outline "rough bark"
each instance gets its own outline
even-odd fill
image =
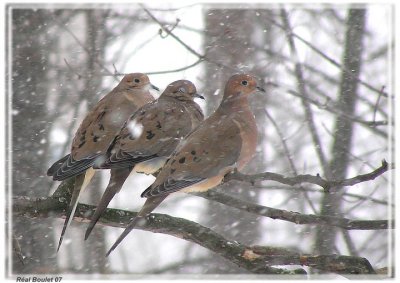
[[[53,48],[54,40],[45,33],[52,24],[48,20],[50,12],[45,10],[21,9],[12,9],[12,91],[11,96],[13,109],[11,114],[12,132],[12,162],[11,166],[12,180],[11,190],[13,195],[38,196],[47,196],[50,188],[48,180],[45,176],[46,168],[46,154],[48,146],[48,137],[49,125],[47,117],[46,97],[47,93],[47,68],[49,56],[49,51]],[[57,271],[57,262],[54,258],[53,245],[53,236],[51,220],[29,221],[23,218],[13,218],[12,231],[21,248],[22,253],[25,257],[23,265],[18,257],[13,252],[13,273],[53,273]]]
[[[226,260],[251,273],[275,275],[296,275],[306,274],[305,270],[301,269],[289,270],[270,266],[284,265],[307,266],[339,274],[355,274],[372,275],[376,273],[367,259],[359,257],[352,257],[336,255],[312,255],[302,254],[282,248],[245,245],[237,241],[231,241],[212,230],[191,221],[162,214],[151,214],[143,225],[137,227],[137,229],[166,234],[186,240],[202,246],[225,258]],[[35,199],[20,197],[14,197],[14,209],[19,215],[31,218],[60,217],[64,215],[67,202],[64,198],[56,194],[49,198]],[[108,208],[98,223],[114,227],[125,227],[136,213]],[[77,209],[74,221],[86,223],[96,207],[88,205],[80,204]],[[62,184],[66,189],[68,184]],[[297,278],[292,276],[291,280]]]
[[[346,33],[342,67],[350,72],[343,72],[340,85],[339,96],[337,102],[340,109],[347,114],[353,116],[354,114],[357,101],[359,81],[357,79],[360,73],[361,67],[363,48],[363,40],[365,29],[366,9],[349,9],[347,19],[347,29]],[[349,152],[351,152],[353,131],[353,122],[345,118],[341,115],[337,115],[336,121],[333,132],[334,134],[331,152],[332,157],[329,166],[331,168],[332,178],[337,179],[345,179],[349,164]],[[321,215],[340,216],[341,210],[342,194],[340,193],[341,187],[337,186],[330,189],[330,193],[324,195],[321,204]],[[336,235],[338,230],[332,227],[330,228],[321,228],[317,229],[315,245],[315,250],[322,254],[331,253],[334,249]]]

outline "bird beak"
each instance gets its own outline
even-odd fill
[[[160,91],[160,89],[154,85],[152,84],[150,84],[151,88],[155,90]]]
[[[266,92],[264,88],[260,87],[257,86],[256,88],[257,90],[262,92]]]
[[[194,96],[195,97],[205,100],[205,97],[197,93],[195,93]]]

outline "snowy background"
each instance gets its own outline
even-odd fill
[[[192,67],[176,72],[169,71],[192,65],[199,60],[198,56],[165,32],[159,33],[160,27],[138,4],[95,5],[12,5],[8,11],[8,24],[11,40],[9,63],[12,73],[8,123],[12,126],[12,194],[33,197],[48,197],[59,185],[44,174],[51,164],[69,152],[73,134],[89,109],[123,78],[112,73],[148,72],[151,82],[162,90],[173,80],[190,79],[207,99],[199,102],[207,116],[218,107],[227,78],[238,71],[254,74],[268,93],[256,93],[251,98],[260,133],[257,155],[247,169],[247,173],[273,172],[289,176],[297,174],[319,174],[326,177],[318,150],[320,145],[327,165],[341,164],[332,171],[342,171],[342,179],[370,172],[381,165],[381,159],[391,159],[390,125],[392,90],[393,11],[391,6],[382,4],[352,7],[366,10],[361,46],[353,46],[346,35],[350,5],[331,5],[205,4],[177,5],[169,3],[145,4],[151,14],[198,54],[205,55],[206,59]],[[83,241],[86,224],[74,222],[59,253],[54,252],[64,219],[32,219],[15,218],[12,227],[29,264],[21,265],[17,259],[13,259],[12,273],[45,273],[90,274],[99,278],[106,274],[244,274],[249,273],[200,246],[166,235],[134,230],[107,260],[103,256],[123,229],[97,226],[91,243]],[[281,247],[308,254],[328,253],[366,257],[374,268],[384,268],[391,264],[388,230],[343,230],[321,225],[301,225],[254,215],[193,196],[175,194],[155,211],[189,219],[212,229],[231,240],[236,240],[244,244]],[[231,182],[221,186],[220,191],[261,205],[307,214],[320,214],[325,211],[326,197],[321,188],[307,184],[293,187],[267,181],[252,187],[245,183]],[[389,172],[375,180],[340,189],[335,215],[344,218],[370,220],[388,219],[392,210]],[[359,82],[356,88],[354,110],[345,109],[338,99],[344,91],[342,87],[345,47],[358,49],[361,53]],[[145,202],[139,195],[153,181],[153,177],[138,174],[130,177],[119,194],[111,202],[110,207],[136,211]],[[311,102],[310,106],[320,143],[319,147],[313,142],[299,89],[298,77],[294,71],[296,62],[302,64],[306,90]],[[87,190],[82,202],[96,204],[107,184],[110,173],[102,171],[95,179],[92,187]],[[337,135],[337,119],[344,116],[351,120],[350,143],[337,152],[334,146],[341,137]],[[292,55],[283,26],[281,7],[286,10],[292,30],[298,37],[295,41],[298,57]],[[334,236],[325,247],[318,246],[326,235]]]

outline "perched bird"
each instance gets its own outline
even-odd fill
[[[109,93],[100,100],[97,104],[86,116],[79,127],[72,142],[71,153],[62,158],[51,166],[47,171],[47,175],[52,176],[54,180],[63,180],[75,176],[75,183],[63,228],[57,250],[58,251],[61,245],[66,229],[70,224],[76,209],[79,197],[89,183],[94,174],[92,167],[95,163],[100,162],[104,159],[103,155],[107,152],[108,147],[126,120],[140,107],[155,100],[149,91],[150,87],[157,90],[159,89],[151,84],[147,75],[140,73],[132,73],[125,76],[117,86]]]
[[[204,99],[204,97],[198,94],[195,85],[187,80],[178,80],[168,85],[166,89],[157,100],[142,107],[128,119],[108,149],[108,153],[105,161],[97,167],[102,168],[111,168],[111,176],[107,187],[86,231],[85,240],[88,238],[97,221],[105,210],[112,199],[120,190],[132,170],[143,173],[152,174],[158,171],[164,164],[166,160],[172,153],[182,138],[188,134],[202,122],[204,118],[202,111],[198,104],[192,100],[197,97]]]
[[[231,77],[226,84],[222,101],[218,108],[210,117],[205,120],[179,144],[174,152],[161,170],[153,184],[142,193],[142,197],[147,198],[146,202],[135,218],[134,217],[130,223],[108,252],[107,257],[136,225],[140,219],[144,218],[149,214],[171,193],[178,191],[186,192],[205,191],[219,185],[227,173],[235,169],[241,170],[251,159],[256,150],[257,140],[257,128],[254,116],[249,106],[248,95],[258,90],[263,91],[252,76],[245,74],[238,74]]]

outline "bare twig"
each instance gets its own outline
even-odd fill
[[[118,74],[119,73],[115,65],[115,63],[112,64],[114,69],[114,74]]]
[[[382,92],[380,92],[375,105],[374,107],[373,118],[373,122],[377,121],[376,120],[376,115],[380,100],[381,97],[383,92],[384,92],[385,86],[382,86],[381,91]]]
[[[294,175],[297,175],[297,170],[295,166],[294,162],[292,158],[287,144],[285,138],[279,128],[277,124],[273,118],[269,113],[267,109],[264,109],[264,111],[267,117],[271,122],[277,133],[281,141],[285,154],[285,155],[287,158],[292,171]]]
[[[119,20],[123,19],[134,20],[134,22],[139,23],[146,23],[153,22],[153,20],[148,18],[140,17],[134,17],[134,18],[130,15],[128,15],[114,11],[113,12],[110,17],[112,19]],[[203,30],[193,27],[182,24],[180,24],[178,28],[184,30],[194,32],[200,34],[206,34],[207,32]],[[158,20],[164,25],[173,25],[173,22],[160,19]],[[149,11],[153,11],[152,9],[148,9]],[[159,33],[155,35],[159,36]]]
[[[209,59],[207,56],[199,53],[187,44],[177,36],[170,30],[165,27],[163,23],[156,18],[143,4],[139,4],[142,8],[151,19],[155,22],[169,35],[173,38],[192,54],[199,58],[199,60],[206,61],[211,63],[219,67],[225,68],[235,72],[239,71],[229,66],[214,61]]]
[[[180,72],[191,68],[203,62],[203,59],[198,59],[193,63],[189,65],[175,69],[168,70],[162,71],[156,71],[146,72],[147,75],[158,75],[171,73]],[[106,77],[109,76],[114,76],[112,77],[120,76],[124,76],[128,73],[123,73],[117,72],[116,68],[115,71],[111,74],[101,74],[101,75]],[[70,66],[66,60],[65,61],[73,73],[78,74],[76,75],[80,77],[78,78],[83,78],[84,76],[78,73]]]
[[[137,46],[131,52],[127,53],[125,57],[128,58],[129,58],[133,56],[138,52],[144,48],[159,36],[156,34],[145,40]],[[126,43],[131,39],[127,37],[124,41],[125,42],[121,45],[122,47],[119,51],[114,54],[114,56],[112,60],[115,61],[121,58],[121,54],[123,54],[123,51],[129,47],[131,45],[127,44]],[[120,69],[125,69],[126,66],[129,62],[129,60],[124,60],[122,61]]]
[[[353,198],[355,198],[357,202],[360,200],[365,201],[369,201],[378,204],[387,206],[388,204],[389,206],[388,201],[375,198],[371,197],[370,195],[366,196],[362,196],[362,195],[345,192],[344,191],[343,196]],[[259,187],[260,189],[275,190],[284,190],[295,191],[299,190],[295,187],[282,185],[283,186],[267,186],[269,187],[263,186]],[[307,187],[302,187],[302,189],[307,191],[308,192],[321,193],[325,193],[319,189]],[[394,206],[394,204],[390,204],[391,206]]]
[[[343,213],[347,215],[351,213],[351,212],[355,210],[360,206],[361,206],[368,200],[368,196],[370,196],[374,194],[379,188],[379,186],[375,186],[374,190],[364,199],[359,201],[353,201],[354,204],[356,202],[356,204],[349,208],[343,211]],[[350,201],[343,199],[343,201],[345,201],[349,203]]]
[[[342,230],[343,237],[346,243],[347,247],[349,251],[352,256],[358,256],[358,252],[355,246],[350,234],[348,230]]]
[[[304,62],[303,67],[308,70],[314,74],[335,85],[338,84],[338,80],[335,78],[326,74],[324,71],[318,69],[311,65]],[[284,60],[292,63],[292,58],[271,50],[262,46],[253,45],[252,48],[258,51],[265,52],[272,57],[269,59],[280,60]],[[207,31],[196,29],[180,24],[177,28],[193,32],[205,34],[207,35],[208,33]],[[373,121],[364,121],[370,125],[368,126],[373,126],[386,125],[388,121],[377,121],[377,123],[373,123]],[[370,102],[366,97],[359,97],[360,100],[365,103],[372,108],[375,107],[375,103]],[[248,47],[240,40],[235,40],[234,38],[230,38],[234,43],[239,45],[244,48]],[[125,15],[121,14],[114,14],[113,16],[117,19],[129,18]],[[150,21],[147,19],[139,18],[135,18],[135,22],[143,22],[147,23]],[[166,21],[160,20],[158,21],[164,25],[174,25],[174,23]],[[385,117],[388,117],[382,110],[378,109],[379,113]],[[212,45],[216,42],[214,42],[209,45]],[[311,86],[310,82],[308,85]],[[152,8],[148,10],[153,10]],[[331,108],[334,109],[334,106]]]
[[[172,31],[177,27],[180,21],[180,20],[181,19],[177,18],[175,23],[174,23],[170,29],[167,30],[170,32],[165,35],[163,35],[163,30],[167,29],[166,28],[162,29],[164,28],[160,28],[159,31],[159,36],[164,39],[165,38],[167,38]]]
[[[203,58],[204,56],[196,51],[191,47],[188,45],[177,36],[170,30],[165,27],[147,8],[144,5],[140,4],[140,5],[142,8],[150,18],[160,26],[162,30],[163,30],[177,41],[189,51],[193,54],[197,56],[199,58]]]
[[[296,38],[302,42],[319,55],[326,60],[354,79],[355,79],[360,83],[372,91],[377,92],[375,93],[380,94],[385,97],[389,97],[388,93],[384,92],[383,91],[382,93],[380,89],[374,87],[368,83],[359,78],[354,76],[351,71],[352,70],[347,70],[343,67],[342,67],[340,63],[335,60],[327,55],[322,51],[308,41],[303,38],[292,31],[293,30],[287,31],[287,30],[286,26],[279,23],[271,18],[267,19],[269,21],[274,25],[284,30],[289,33],[289,35]],[[394,96],[390,96],[391,99]]]
[[[332,177],[331,170],[326,157],[324,153],[322,144],[319,136],[317,130],[314,119],[314,115],[312,111],[309,103],[307,99],[309,96],[306,90],[305,86],[305,82],[302,69],[302,66],[298,57],[296,46],[293,37],[292,33],[292,29],[290,25],[287,13],[285,9],[281,9],[281,18],[284,24],[283,25],[285,31],[287,35],[287,38],[292,56],[294,56],[295,62],[295,72],[298,84],[299,92],[302,97],[302,103],[305,113],[306,119],[318,158],[323,170],[324,175],[329,179],[333,178]]]
[[[191,68],[203,62],[203,59],[199,58],[201,59],[199,59],[193,63],[189,65],[179,68],[170,70],[160,71],[147,72],[146,74],[151,75],[157,75],[171,73],[183,71]]]
[[[368,152],[361,154],[359,155],[361,156],[357,156],[351,152],[342,147],[341,146],[340,150],[345,150],[346,152],[353,160],[357,160],[361,162],[362,164],[366,164],[369,168],[374,169],[374,166],[369,162],[362,159],[361,157],[365,155],[369,155],[373,152],[375,152],[379,150],[377,149],[368,151]],[[334,135],[331,130],[329,130],[325,124],[326,123],[321,123],[325,131],[332,137],[334,137]],[[387,180],[384,176],[383,178],[387,181]]]
[[[309,89],[315,93],[320,97],[325,99],[326,102],[323,104],[326,105],[335,99],[332,98],[328,95],[324,93],[328,88],[324,87],[324,90],[321,90],[320,87],[322,85],[319,79],[317,78],[316,77],[314,81],[313,81],[309,79],[307,82]],[[370,96],[365,97],[363,96],[359,96],[358,100],[373,110],[376,106],[376,101],[373,103],[366,98]],[[383,118],[383,120],[387,120],[388,116],[386,112],[385,114],[384,109],[378,108],[376,110]],[[333,103],[329,106],[333,109],[337,109],[336,110],[341,113],[343,112],[341,108],[335,103]],[[306,64],[303,64],[303,67],[309,71],[321,77],[324,75],[318,74],[317,74],[311,70],[310,66],[306,67]],[[335,81],[337,82],[333,85],[338,85],[340,81]],[[346,113],[343,114],[347,114],[348,117],[352,117],[352,116]],[[361,120],[363,119],[355,117],[357,118],[355,119]],[[364,121],[367,122],[373,122],[371,121]]]
[[[304,97],[302,94],[290,89],[288,89],[273,82],[269,82],[268,84],[274,87],[281,88],[288,92],[290,94],[305,100],[323,110],[328,111],[336,115],[341,115],[347,119],[358,123],[382,137],[386,139],[388,136],[386,132],[378,129],[376,126],[387,125],[388,123],[386,120],[382,121],[366,121],[348,114],[341,111],[332,107],[326,103],[322,103],[316,100],[309,97]]]
[[[78,80],[80,80],[83,76],[79,73],[73,68],[72,67],[68,62],[65,57],[64,59],[63,59],[65,63],[70,70],[70,71],[76,75]]]
[[[73,32],[64,24],[60,22],[55,18],[53,20],[62,28],[70,34],[77,43],[87,54],[91,56],[92,54],[91,50],[81,42]],[[118,80],[114,74],[100,62],[96,59],[94,62],[99,66],[108,74],[112,76],[117,80]],[[67,63],[65,59],[64,60],[69,68],[72,69],[70,65]],[[79,78],[83,77],[82,76],[81,74]]]
[[[194,4],[190,4],[183,6],[175,8],[149,8],[149,10],[153,11],[168,12],[172,12],[177,11],[183,9],[190,8],[194,6],[199,5],[199,3],[192,3]]]
[[[264,110],[266,115],[273,125],[281,141],[282,145],[284,149],[285,155],[287,158],[294,175],[298,175],[298,173],[293,160],[292,158],[287,144],[285,138],[279,128],[277,124],[273,118],[266,109]],[[300,190],[302,193],[308,204],[311,208],[314,213],[318,212],[315,208],[313,203],[309,197],[306,190]]]

